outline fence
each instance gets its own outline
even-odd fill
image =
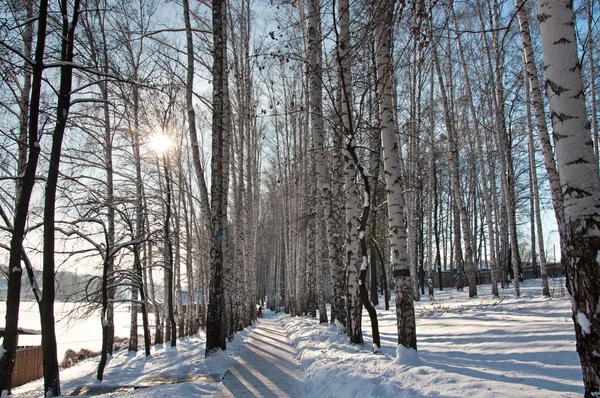
[[[532,267],[530,263],[524,263],[521,268],[524,279],[532,279],[541,277],[541,272],[539,269],[539,263],[537,267]],[[564,268],[561,263],[549,263],[547,266],[548,276],[554,278],[566,275]],[[443,288],[456,287],[456,275],[448,271],[442,271],[442,284]],[[476,277],[477,284],[491,284],[491,272],[488,270],[477,270]],[[439,275],[435,272],[431,272],[431,276],[433,280],[434,287],[439,288]],[[462,281],[464,286],[468,286],[468,276],[465,271]]]
[[[26,383],[43,377],[42,354],[42,345],[26,347],[18,348],[15,359],[12,382],[12,387],[17,387]]]

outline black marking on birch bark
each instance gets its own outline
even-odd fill
[[[581,63],[579,62],[577,62],[574,67],[569,69],[570,72],[574,72],[578,70],[581,70]]]
[[[552,43],[554,44],[552,45],[563,44],[571,43],[571,41],[563,37],[563,38],[560,39]]]
[[[574,26],[574,22],[572,21],[568,21],[570,22],[567,22],[564,24],[570,27],[573,27]]]
[[[584,98],[584,94],[585,95],[583,90],[582,90],[574,96],[575,99]]]
[[[592,147],[594,146],[593,142],[591,139],[584,144],[584,145]]]
[[[570,0],[566,6],[566,8],[572,10],[573,8],[572,0],[571,2]]]
[[[556,112],[552,111],[551,114],[551,118],[553,121],[554,122],[555,117],[558,121],[563,122],[567,120],[574,119],[575,117],[569,115],[565,115],[564,113],[557,114]]]
[[[560,86],[549,79],[547,79],[546,82],[545,87],[547,91],[549,87],[554,93],[555,93],[558,95],[562,94],[564,92],[569,90],[567,89],[566,89],[561,86]]]
[[[394,278],[401,277],[410,277],[410,271],[407,269],[402,269],[398,270],[398,269],[393,271],[393,276]]]
[[[566,163],[566,165],[583,164],[587,164],[590,163],[581,157],[573,161],[569,162]]]
[[[563,196],[571,196],[580,197],[578,198],[593,196],[587,191],[579,188],[573,187],[567,187],[563,192]]]
[[[542,14],[538,14],[538,21],[541,23],[545,22],[549,17],[552,17],[549,15],[544,13]]]
[[[565,135],[561,135],[555,132],[553,134],[553,138],[554,142],[557,142],[561,140],[562,139],[568,137]]]

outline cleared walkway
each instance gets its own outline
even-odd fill
[[[298,362],[294,356],[294,351],[280,325],[274,319],[262,318],[253,332],[246,341],[240,355],[224,376],[220,387],[214,396],[218,398],[231,397],[264,397],[268,398],[275,397],[306,397]]]

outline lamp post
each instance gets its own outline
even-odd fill
[[[174,316],[173,299],[173,250],[170,235],[171,203],[171,197],[172,193],[171,184],[169,159],[167,153],[172,144],[171,140],[167,135],[159,134],[152,137],[151,145],[156,153],[162,155],[162,160],[165,177],[166,194],[167,196],[165,203],[166,210],[164,226],[164,234],[166,254],[166,263],[165,267],[167,287],[167,292],[165,300],[167,303],[167,309],[171,332],[171,347],[176,347],[177,333],[176,324]]]

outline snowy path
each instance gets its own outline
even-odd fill
[[[257,327],[247,339],[239,356],[225,374],[222,383],[214,397],[218,398],[231,397],[301,397],[305,395],[299,363],[294,356],[294,350],[290,344],[283,329],[275,319],[261,319]]]

